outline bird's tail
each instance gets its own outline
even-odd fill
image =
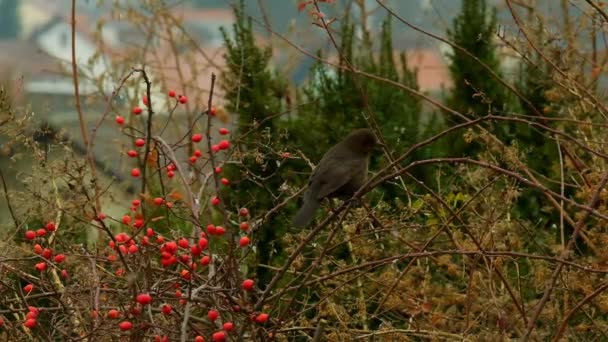
[[[308,225],[312,221],[315,216],[316,210],[320,205],[320,202],[313,196],[308,195],[305,198],[302,206],[296,214],[293,219],[293,224],[299,227],[303,227]]]

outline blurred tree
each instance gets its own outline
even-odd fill
[[[275,150],[280,137],[273,117],[282,110],[282,99],[285,95],[285,85],[279,76],[269,70],[269,65],[272,55],[271,47],[260,47],[254,36],[251,19],[245,16],[243,0],[233,9],[236,20],[230,33],[222,27],[222,31],[227,51],[224,56],[228,70],[224,75],[222,84],[227,102],[227,109],[238,117],[235,129],[235,137],[238,142],[240,164],[231,164],[224,168],[233,183],[226,195],[229,205],[247,206],[253,213],[266,211],[274,206],[278,195],[275,193],[283,181],[276,175],[281,155]],[[276,254],[281,254],[278,236],[286,230],[286,225],[278,219],[270,219],[257,233],[257,263],[265,265],[272,263],[280,263],[280,258],[271,258]],[[258,284],[263,287],[270,279],[271,274],[266,267],[257,267]]]
[[[521,112],[528,116],[528,120],[551,126],[565,132],[572,133],[576,126],[564,121],[551,123],[545,119],[559,117],[560,108],[566,108],[572,105],[568,96],[562,96],[563,90],[554,81],[554,69],[539,54],[534,52],[528,56],[528,61],[522,65],[517,86],[528,103],[520,102]],[[555,180],[555,182],[546,182],[544,185],[556,192],[560,192],[559,182],[560,176],[560,149],[564,152],[564,146],[558,146],[557,142],[548,133],[527,124],[518,124],[516,128],[518,145],[526,159],[527,165],[536,173]],[[518,201],[517,215],[546,226],[559,221],[559,210],[548,210],[544,207],[545,195],[540,190],[528,188],[522,191]],[[534,32],[537,41],[544,41],[546,29],[540,23]],[[566,196],[574,195],[574,189],[567,187],[565,191]],[[544,52],[551,55],[551,51]]]
[[[430,113],[424,112],[419,98],[413,96],[394,86],[390,86],[383,82],[357,76],[348,70],[346,60],[359,69],[418,90],[416,71],[409,68],[405,53],[398,53],[393,48],[390,18],[383,22],[379,37],[374,37],[368,32],[364,32],[362,40],[356,41],[355,27],[347,16],[343,21],[341,33],[339,68],[334,68],[318,62],[313,68],[310,81],[302,90],[300,96],[300,103],[305,103],[299,108],[298,115],[285,123],[290,133],[291,143],[298,148],[313,161],[318,161],[327,149],[355,128],[368,127],[365,117],[365,107],[367,102],[388,144],[397,153],[403,152],[441,125]],[[390,202],[397,198],[406,198],[395,186],[382,187],[382,195]],[[432,155],[430,148],[415,152],[406,162]],[[429,169],[418,168],[420,179],[431,180],[433,176]],[[382,157],[379,153],[372,158],[371,169],[377,168]],[[305,180],[300,176],[299,184],[304,184]],[[307,168],[302,161],[302,170]]]
[[[509,95],[505,87],[497,80],[480,64],[467,55],[455,49],[450,56],[450,62],[449,69],[454,86],[447,98],[447,106],[471,118],[475,118],[489,114],[502,114],[510,109]],[[500,65],[496,52],[496,46],[493,40],[496,30],[496,7],[489,12],[486,7],[486,0],[463,0],[460,14],[454,19],[452,28],[447,31],[448,38],[458,46],[466,50],[501,76]],[[468,144],[460,137],[453,140],[452,149],[454,155],[469,154],[474,154],[479,151],[479,146],[475,144]],[[500,124],[493,132],[500,138],[505,138],[509,136],[510,125]],[[450,115],[448,121],[460,124],[461,120]]]
[[[206,8],[223,8],[227,7],[227,3],[229,3],[225,0],[193,0],[192,3],[195,7]]]
[[[0,0],[0,39],[14,39],[18,38],[21,28],[20,17],[18,13],[19,4],[19,0]]]

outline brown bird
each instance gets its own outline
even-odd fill
[[[370,154],[377,144],[376,138],[370,129],[357,129],[352,132],[343,140],[328,150],[316,167],[308,182],[308,188],[304,196],[303,204],[293,219],[294,225],[301,227],[308,225],[312,220],[323,198],[338,198],[344,200],[349,199],[365,182],[367,175]]]

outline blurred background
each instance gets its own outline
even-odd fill
[[[107,97],[120,84],[121,78],[130,68],[145,64],[152,68],[156,81],[153,93],[156,104],[166,109],[158,112],[162,116],[170,112],[165,94],[168,89],[199,94],[194,103],[204,103],[205,93],[208,89],[210,72],[221,74],[225,66],[225,47],[220,27],[230,29],[235,19],[232,7],[235,1],[223,0],[168,1],[142,1],[137,0],[99,1],[77,0],[75,31],[77,64],[80,72],[80,92],[88,129],[97,128],[94,150],[102,176],[124,185],[117,191],[128,191],[132,186],[120,176],[125,159],[115,157],[118,149],[127,149],[120,141],[122,134],[111,124],[115,114],[121,111],[112,106],[112,114],[104,118],[104,124],[99,124],[99,115],[107,109]],[[77,114],[75,108],[73,80],[71,74],[71,0],[0,0],[0,78],[14,104],[27,107],[25,111],[39,127],[32,132],[38,142],[44,144],[61,133],[60,140],[71,142],[76,153],[84,151]],[[253,30],[259,44],[273,46],[270,66],[281,73],[292,89],[309,83],[314,60],[293,46],[302,47],[311,54],[321,52],[330,60],[337,60],[334,47],[324,31],[313,25],[308,10],[298,11],[299,0],[245,0],[245,12],[253,18]],[[406,53],[408,69],[416,70],[417,86],[421,91],[441,99],[451,84],[449,62],[450,48],[392,19],[392,47],[395,54]],[[406,20],[424,30],[444,37],[461,7],[461,0],[386,0],[385,4]],[[361,21],[361,7],[366,9],[364,25],[373,37],[377,37],[388,14],[372,0],[338,1],[325,8],[327,17],[345,18],[348,14],[353,22]],[[22,179],[17,170],[27,170],[30,160],[19,154],[19,143],[0,136],[0,168],[5,166],[8,180]],[[182,41],[176,45],[161,37],[149,23],[160,8],[171,13],[167,16],[180,22],[178,32]],[[116,97],[117,104],[141,105],[142,88],[128,87]],[[512,25],[503,1],[488,0],[488,8],[496,6],[499,20],[498,29],[507,32]],[[533,1],[537,12],[550,14],[565,10],[561,1]],[[504,50],[500,65],[507,78],[518,66]],[[575,19],[580,13],[576,8],[578,1],[568,1],[569,14]],[[16,161],[17,167],[8,168],[9,157]],[[1,198],[0,211],[6,209]],[[218,94],[217,102],[222,104],[222,96]],[[362,38],[359,27],[355,35]],[[53,159],[53,150],[49,149],[49,156]],[[8,182],[17,187],[19,182]],[[183,56],[182,62],[174,56]]]

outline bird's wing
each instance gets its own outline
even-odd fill
[[[349,159],[345,160],[334,160],[331,162],[324,165],[326,166],[316,172],[315,177],[318,183],[317,185],[319,190],[317,194],[317,199],[319,200],[328,196],[346,184],[351,180],[353,173],[353,168],[361,167],[361,160],[355,159]]]

